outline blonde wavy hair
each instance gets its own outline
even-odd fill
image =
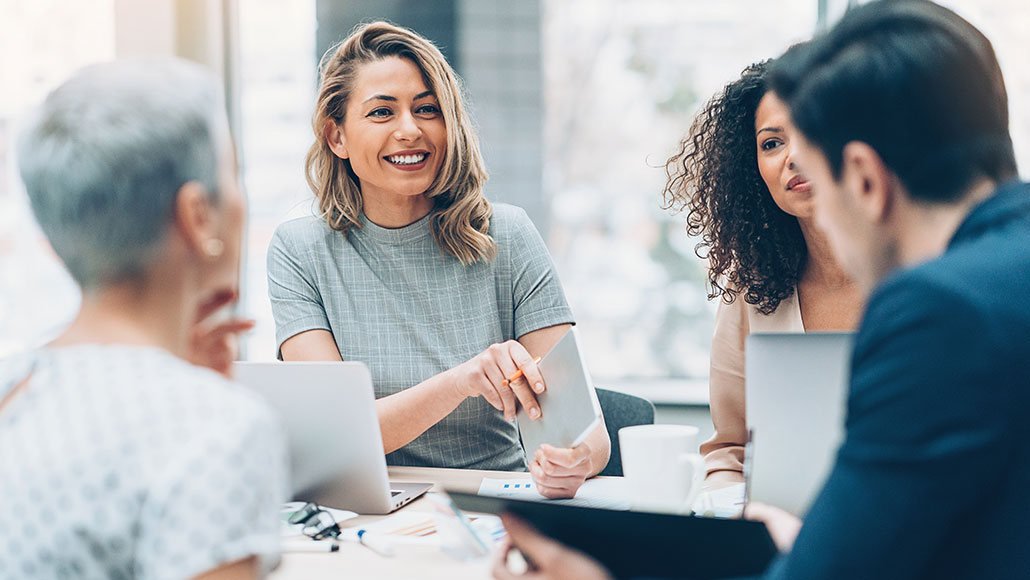
[[[337,157],[328,146],[324,131],[327,122],[343,123],[346,109],[358,73],[362,65],[389,57],[407,58],[418,67],[428,88],[433,91],[439,103],[447,132],[446,152],[439,173],[424,195],[435,201],[430,216],[431,231],[438,246],[465,265],[492,260],[497,252],[496,243],[488,233],[492,208],[482,192],[487,176],[473,125],[467,113],[460,83],[457,76],[440,51],[428,40],[411,30],[380,21],[358,25],[348,37],[325,53],[319,65],[320,83],[312,124],[315,140],[306,156],[306,178],[318,201],[321,215],[334,230],[346,233],[352,227],[361,228],[359,217],[363,210],[360,183],[348,160]]]

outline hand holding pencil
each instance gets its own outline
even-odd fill
[[[492,345],[478,355],[451,370],[454,375],[457,390],[464,397],[481,396],[497,409],[503,412],[506,420],[511,421],[515,419],[517,405],[521,404],[531,419],[539,419],[541,415],[540,407],[535,395],[544,392],[546,385],[537,365],[541,357],[532,357],[522,344],[513,340]]]
[[[502,386],[506,386],[519,380],[524,378],[524,374],[521,368],[509,376],[503,381]],[[534,365],[535,364],[539,363],[543,358],[538,356],[533,358]]]

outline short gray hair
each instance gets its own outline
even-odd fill
[[[134,58],[86,67],[53,91],[28,121],[20,137],[17,150],[20,171],[36,218],[57,254],[84,290],[138,277],[155,257],[168,233],[177,192],[186,182],[197,181],[214,194],[217,190],[218,156],[225,124],[222,96],[215,78],[199,65],[172,58]]]

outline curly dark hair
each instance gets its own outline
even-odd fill
[[[689,134],[681,141],[679,151],[666,162],[667,183],[663,193],[663,209],[687,212],[687,234],[703,239],[694,249],[698,256],[709,261],[709,299],[720,297],[728,305],[741,293],[746,303],[756,306],[759,313],[772,314],[782,301],[793,294],[807,259],[807,249],[798,221],[777,206],[759,172],[755,136],[755,112],[760,101],[767,91],[765,79],[771,60],[747,66],[739,79],[730,83],[707,103],[694,119]]]

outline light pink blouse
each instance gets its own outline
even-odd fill
[[[701,445],[700,452],[705,458],[708,475],[722,471],[742,473],[744,449],[747,431],[745,415],[745,338],[750,333],[777,332],[805,332],[796,290],[789,298],[783,300],[772,314],[765,315],[757,311],[756,307],[745,302],[741,295],[731,304],[720,303],[715,320],[711,351],[710,374],[710,409],[715,431],[713,436]]]

